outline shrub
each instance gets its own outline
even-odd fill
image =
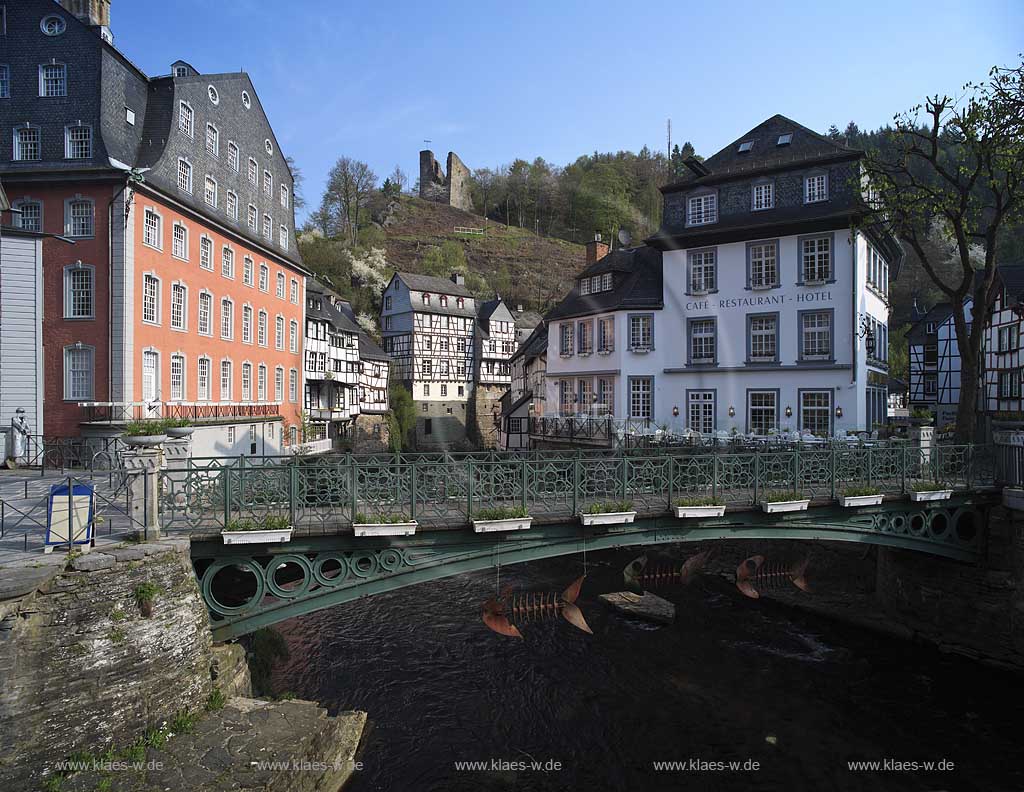
[[[137,604],[141,606],[147,603],[152,603],[161,589],[155,584],[151,582],[146,582],[136,586],[133,590],[133,594]]]
[[[191,421],[185,418],[169,418],[162,421],[164,428],[184,428],[192,426]]]
[[[529,516],[527,510],[521,506],[515,507],[497,507],[479,510],[473,517],[474,520],[485,521],[519,518],[525,518]]]
[[[843,497],[856,497],[876,495],[881,494],[881,490],[877,487],[864,485],[866,486],[859,486],[849,487],[845,489],[841,493]]]
[[[715,506],[720,506],[725,505],[723,498],[711,496],[695,496],[677,499],[675,503],[676,507],[692,507]]]
[[[186,734],[191,733],[194,729],[199,716],[195,713],[190,713],[185,710],[180,710],[174,715],[169,724],[170,731],[176,734]]]
[[[250,520],[246,519],[242,519],[240,520],[232,520],[228,522],[224,529],[227,532],[240,532],[256,530],[259,528]]]
[[[585,513],[593,515],[602,514],[629,512],[633,510],[633,503],[630,501],[613,501],[611,502],[601,502],[592,504],[586,508]]]
[[[377,515],[367,515],[363,513],[356,513],[353,522],[356,524],[394,524],[411,522],[411,517],[401,512],[384,512]]]
[[[132,421],[125,426],[125,434],[129,436],[150,436],[163,434],[167,424],[161,420],[151,420],[149,421],[141,420],[139,421]]]
[[[213,712],[218,711],[223,708],[226,702],[226,698],[223,692],[218,688],[214,688],[209,695],[204,706],[204,707],[207,712]]]
[[[915,492],[930,492],[946,490],[951,488],[947,484],[939,482],[922,481],[918,481],[913,483],[912,487]]]
[[[287,517],[279,515],[268,515],[263,518],[260,527],[261,530],[283,530],[288,528],[290,524]]]
[[[803,499],[801,494],[791,491],[775,491],[765,493],[762,497],[763,502],[770,503],[774,503],[801,500]]]

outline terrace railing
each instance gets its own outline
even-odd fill
[[[663,514],[679,497],[712,495],[729,506],[753,508],[771,492],[785,491],[820,500],[833,500],[850,487],[872,486],[889,495],[905,495],[918,481],[939,482],[961,491],[994,485],[995,476],[991,448],[970,445],[850,447],[838,445],[728,452],[692,453],[647,450],[639,453],[590,452],[503,454],[494,452],[288,458],[197,460],[162,472],[161,515],[163,527],[213,533],[235,520],[258,522],[270,515],[286,517],[299,534],[333,533],[351,524],[358,513],[372,517],[400,513],[428,527],[461,526],[483,508],[522,507],[538,521],[570,519],[592,503],[629,500],[640,513]]]

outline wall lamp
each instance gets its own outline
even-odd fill
[[[734,406],[730,406],[728,409],[728,413],[729,417],[734,417],[736,413]]]
[[[792,417],[793,413],[791,406],[787,406],[785,409],[785,415],[787,418]]]
[[[673,406],[672,411],[673,418],[674,417],[678,417],[679,415],[679,410],[678,406]]]
[[[841,406],[837,406],[835,410],[835,414],[836,418],[842,418],[843,416],[843,411]]]

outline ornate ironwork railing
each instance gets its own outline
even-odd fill
[[[38,467],[43,474],[48,470],[82,469],[87,470],[108,470],[122,467],[121,454],[126,447],[124,441],[119,437],[45,437],[41,435],[31,435],[27,438],[24,462],[28,467]]]
[[[544,416],[529,418],[529,429],[532,436],[555,440],[578,441],[612,444],[626,437],[637,438],[652,432],[655,427],[651,419],[616,419],[610,416]]]
[[[106,422],[115,423],[164,418],[206,419],[232,417],[259,417],[276,416],[280,414],[280,403],[254,402],[202,402],[198,403],[184,402],[82,402],[77,405],[84,409],[86,422]]]
[[[835,499],[850,487],[873,486],[886,495],[905,494],[921,481],[940,482],[960,491],[993,485],[996,477],[990,447],[944,445],[927,448],[905,445],[850,447],[836,445],[736,452],[686,453],[649,450],[641,453],[569,452],[422,454],[248,459],[244,458],[192,460],[184,467],[170,467],[162,473],[161,506],[163,526],[211,533],[238,519],[257,523],[269,515],[286,517],[300,534],[334,533],[349,526],[358,514],[376,518],[397,513],[434,527],[463,525],[483,508],[522,507],[539,522],[567,520],[597,502],[630,500],[636,510],[645,513],[663,513],[680,497],[710,495],[733,507],[755,507],[770,493],[782,491],[814,499]]]

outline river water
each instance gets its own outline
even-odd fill
[[[597,599],[599,593],[622,589],[621,569],[636,552],[592,553],[580,604],[595,635],[585,635],[560,618],[525,627],[522,641],[493,634],[480,621],[480,603],[495,593],[495,572],[472,573],[405,589],[301,617],[277,626],[290,647],[290,659],[274,670],[274,689],[321,702],[331,710],[360,709],[370,713],[361,751],[362,770],[355,773],[345,790],[447,791],[476,790],[852,790],[975,790],[993,792],[1024,790],[1021,678],[987,669],[970,661],[861,631],[768,601],[744,599],[728,582],[709,575],[690,587],[658,591],[677,605],[676,623],[661,628],[619,616]],[[501,585],[559,592],[582,572],[580,559],[565,558],[501,568]],[[953,770],[896,769],[894,762],[952,762]],[[887,769],[851,772],[848,761],[890,761]],[[459,768],[460,762],[484,762],[487,767]],[[682,762],[673,769],[655,767],[659,762]]]

